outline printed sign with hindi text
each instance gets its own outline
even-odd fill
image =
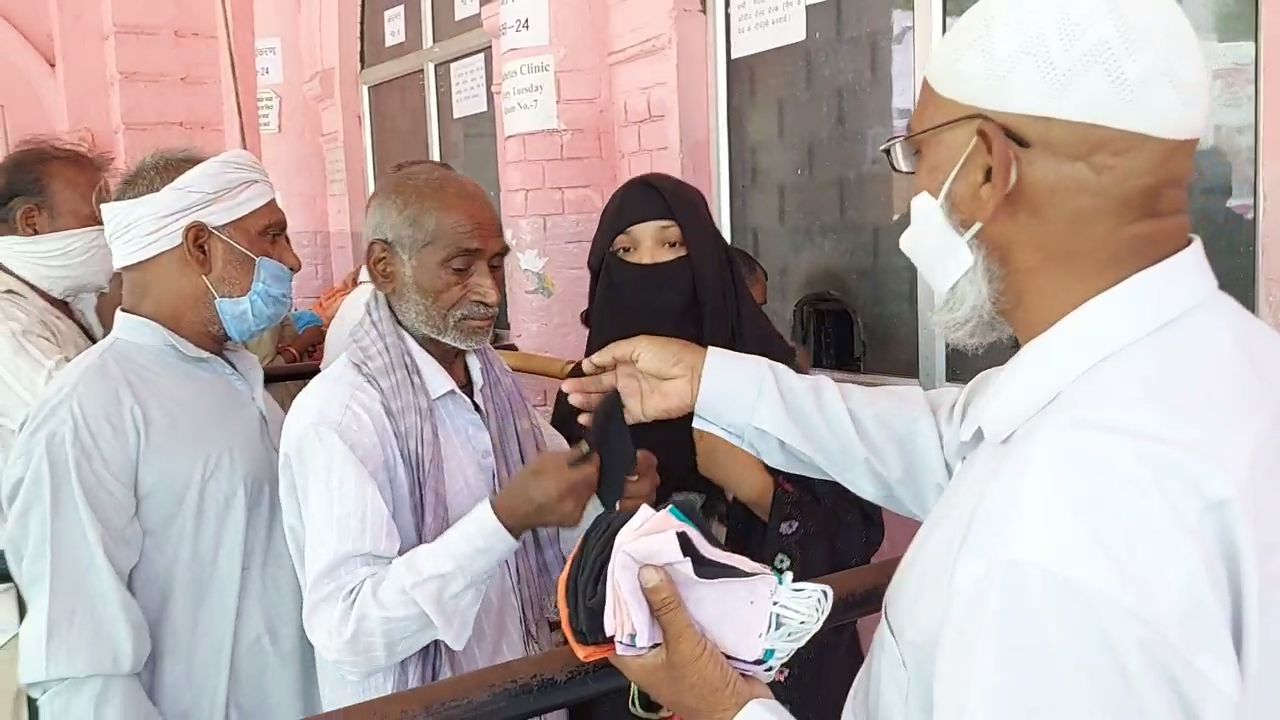
[[[805,41],[807,32],[807,16],[805,0],[730,0],[730,58],[735,59]]]
[[[406,42],[405,6],[401,4],[384,11],[384,46],[388,48]]]
[[[283,84],[283,73],[282,38],[276,37],[269,38],[259,38],[255,41],[256,55],[257,85],[261,87]]]
[[[452,116],[456,119],[483,113],[488,110],[488,89],[485,56],[483,52],[459,60],[450,64],[450,71],[452,106]]]
[[[275,134],[280,132],[281,102],[281,96],[272,89],[262,89],[257,92],[257,104],[259,129],[262,134]]]
[[[547,46],[550,41],[550,24],[548,0],[501,0],[499,16],[499,39],[503,52],[525,48]]]
[[[554,56],[550,54],[508,61],[503,65],[501,94],[504,132],[505,137],[542,131],[559,129],[555,85]]]
[[[459,21],[479,14],[480,10],[480,0],[454,0],[454,21]]]

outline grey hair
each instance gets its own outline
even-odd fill
[[[159,191],[185,173],[210,158],[194,149],[181,148],[160,150],[147,155],[125,174],[119,183],[113,198],[117,201],[136,199]]]
[[[430,242],[436,228],[437,210],[441,207],[467,199],[482,199],[489,203],[488,194],[472,180],[444,166],[425,163],[414,163],[411,168],[386,176],[369,199],[366,209],[366,237],[371,241],[386,242],[403,260],[410,260]]]
[[[60,163],[77,164],[94,170],[103,175],[109,171],[113,161],[110,154],[95,151],[76,143],[49,136],[34,136],[23,139],[0,163],[0,228],[11,228],[15,220],[15,212],[25,204],[30,203],[50,212],[47,174],[49,167]]]

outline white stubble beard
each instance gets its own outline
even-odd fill
[[[401,292],[387,296],[388,304],[404,329],[419,342],[430,339],[464,351],[473,351],[490,344],[493,336],[493,326],[486,331],[474,330],[461,324],[460,320],[478,313],[478,308],[467,306],[447,311],[439,307],[431,298],[416,290],[412,284],[411,273],[407,268],[400,280]]]
[[[932,315],[935,327],[948,346],[966,353],[973,354],[1013,336],[1013,330],[999,312],[1002,281],[1001,272],[975,237],[968,242],[974,257],[974,264],[947,293]]]

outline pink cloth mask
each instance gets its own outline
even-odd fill
[[[642,654],[663,643],[661,629],[653,618],[639,583],[639,569],[647,565],[662,567],[670,574],[693,621],[738,671],[770,682],[784,663],[821,627],[831,609],[832,591],[824,585],[792,582],[789,573],[777,576],[765,566],[715,546],[677,508],[669,507],[657,512],[643,506],[616,536],[608,569],[604,624],[620,655]]]

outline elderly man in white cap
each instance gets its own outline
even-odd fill
[[[1208,123],[1208,78],[1196,35],[1175,0],[980,0],[940,41],[908,133],[884,146],[896,170],[915,173],[919,192],[901,245],[940,299],[939,324],[957,347],[976,348],[1013,333],[1023,345],[1014,359],[961,389],[860,388],[797,375],[767,361],[668,340],[640,339],[606,349],[584,363],[598,376],[565,383],[576,406],[591,407],[606,388],[620,388],[633,422],[696,413],[696,424],[791,472],[826,477],[891,510],[925,521],[889,589],[880,626],[845,706],[844,717],[862,720],[1003,720],[1274,719],[1280,713],[1280,411],[1280,338],[1218,289],[1200,241],[1189,235],[1188,194],[1197,140]],[[667,578],[650,569],[641,574],[668,644],[649,656],[617,661],[623,671],[685,720],[759,720],[791,717],[764,689],[735,675],[692,626]]]
[[[29,609],[20,633],[20,676],[47,718],[298,718],[319,708],[312,654],[302,629],[300,590],[291,569],[277,498],[276,446],[283,415],[264,390],[257,358],[234,345],[279,322],[291,304],[291,279],[300,262],[289,246],[286,223],[264,169],[248,152],[231,151],[195,165],[158,191],[101,208],[115,267],[124,273],[124,302],[109,337],[71,362],[52,384],[23,427],[0,485],[0,499],[9,518],[6,551]],[[134,174],[153,172],[154,157]]]

